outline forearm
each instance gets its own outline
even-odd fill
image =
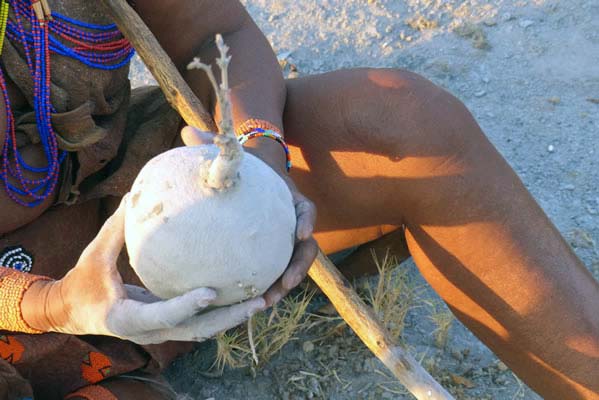
[[[205,74],[199,70],[187,71],[186,66],[195,57],[199,57],[203,62],[213,64],[218,54],[213,41],[216,33],[221,33],[230,49],[232,60],[229,69],[229,77],[233,106],[234,122],[237,126],[250,118],[266,120],[278,127],[282,134],[282,115],[286,96],[284,79],[276,58],[268,42],[239,1],[235,0],[147,0],[137,2],[137,11],[148,25],[166,51],[180,70],[194,91],[218,121],[220,117],[214,94]],[[279,171],[284,169],[284,154],[279,146],[274,142],[258,139],[248,143],[246,147],[258,147],[263,158]],[[213,68],[218,78],[218,69]]]
[[[265,120],[278,128],[279,133],[283,136],[283,125],[282,118],[286,95],[286,91],[282,73],[275,55],[267,40],[257,26],[248,16],[246,22],[233,32],[224,33],[223,37],[230,51],[232,58],[228,71],[231,90],[231,96],[234,126],[238,127],[249,119]],[[284,171],[285,161],[284,153],[277,143],[268,139],[259,138],[247,142],[245,147],[268,163],[279,172]],[[193,90],[205,99],[208,93],[208,103],[216,121],[220,120],[220,110],[203,72],[193,70],[185,73],[185,78],[190,84]],[[218,54],[212,41],[201,49],[198,55],[200,59],[213,64],[213,70],[217,71],[214,61]]]
[[[263,34],[248,16],[248,20],[234,32],[225,32],[223,36],[225,43],[231,48],[229,52],[232,57],[228,72],[233,106],[233,118],[236,126],[250,118],[263,119],[268,121],[282,129],[282,116],[285,99],[285,86],[282,74],[275,55]],[[185,77],[195,92],[204,97],[209,86],[204,73],[196,70],[186,72]],[[203,46],[197,56],[205,62],[210,62],[214,65],[214,59],[218,54],[212,40]],[[219,107],[215,103],[213,91],[210,89],[209,105],[214,113],[216,121],[220,119]]]

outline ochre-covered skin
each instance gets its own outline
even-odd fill
[[[213,161],[220,151],[214,144],[175,149],[154,158],[142,169],[132,188],[126,214],[126,242],[131,265],[147,288],[160,298],[170,298],[200,287],[208,287],[216,290],[218,295],[214,305],[226,305],[236,303],[262,294],[280,277],[290,260],[295,240],[295,213],[291,193],[279,175],[257,158],[248,153],[242,158],[235,186],[218,190],[211,188],[206,182]]]

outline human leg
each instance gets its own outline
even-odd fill
[[[296,167],[292,177],[302,191],[316,203],[319,213],[315,236],[323,250],[330,252],[376,239],[396,227],[404,225],[409,249],[423,275],[459,318],[527,383],[546,398],[599,398],[599,286],[568,246],[509,166],[486,138],[467,110],[457,99],[416,75],[393,70],[356,70],[337,72],[288,82],[288,100],[285,113],[285,129]]]

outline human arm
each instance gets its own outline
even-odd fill
[[[72,334],[100,334],[114,336],[140,343],[157,343],[168,340],[200,340],[211,336],[220,331],[236,325],[246,319],[249,314],[264,306],[264,301],[260,299],[200,315],[195,315],[212,301],[215,295],[211,289],[198,289],[176,298],[164,301],[145,295],[140,298],[140,288],[124,285],[116,267],[116,258],[121,251],[124,243],[123,232],[123,206],[117,213],[107,221],[96,237],[87,247],[76,264],[63,279],[57,280],[18,271],[4,266],[0,266],[0,330],[27,333],[58,332]],[[11,231],[10,225],[1,225],[4,233]],[[27,224],[27,219],[19,221],[22,226]],[[61,271],[63,266],[55,266]]]
[[[251,314],[264,307],[264,299],[258,298],[236,305],[198,314],[215,299],[216,294],[212,289],[199,288],[172,299],[161,301],[138,288],[124,285],[116,267],[116,262],[124,244],[124,226],[125,198],[118,209],[105,223],[95,238],[83,252],[76,266],[61,280],[41,280],[34,283],[24,294],[20,307],[23,319],[29,333],[56,332],[71,334],[92,334],[114,336],[141,344],[156,343],[173,340],[201,341],[242,322]],[[0,328],[10,330],[11,326]]]
[[[0,265],[0,330],[29,333],[58,332],[72,334],[100,334],[121,337],[140,343],[156,343],[168,340],[200,340],[242,322],[252,312],[262,307],[264,302],[260,299],[200,315],[195,315],[214,299],[215,293],[209,289],[198,289],[168,301],[160,301],[154,298],[135,299],[131,292],[136,288],[124,286],[116,268],[116,258],[124,245],[123,228],[123,206],[108,220],[97,236],[84,251],[75,267],[62,279],[56,280],[23,272]],[[0,194],[0,235],[8,233],[26,225],[47,210],[54,198],[55,192],[42,204],[32,208],[19,205],[3,190]],[[43,161],[43,154],[39,145],[30,145],[20,149],[23,157],[28,164],[38,165]],[[5,138],[6,120],[4,111],[0,117],[0,140]],[[33,174],[29,174],[29,178],[38,178]]]
[[[216,48],[211,42],[216,32],[222,33],[233,57],[229,70],[234,123],[239,126],[249,119],[263,120],[276,127],[282,133],[282,115],[285,97],[285,86],[279,65],[267,41],[238,1],[191,1],[187,0],[165,1],[144,0],[136,2],[136,9],[178,67],[183,70],[192,58],[198,55],[205,63],[214,63]],[[249,142],[250,151],[262,158],[286,180],[293,194],[298,218],[297,241],[294,256],[285,275],[266,295],[269,304],[274,303],[303,278],[316,254],[316,243],[311,237],[315,216],[315,206],[300,193],[285,172],[284,153],[276,142],[266,139],[257,139]],[[219,109],[204,73],[188,71],[185,75],[192,88],[219,120]]]

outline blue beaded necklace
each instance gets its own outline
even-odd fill
[[[115,24],[99,25],[82,22],[51,11],[46,0],[8,0],[15,17],[7,22],[6,37],[14,43],[18,43],[23,47],[26,61],[34,83],[34,108],[40,140],[47,161],[45,167],[34,167],[25,162],[18,150],[15,129],[15,123],[8,95],[4,73],[0,67],[0,86],[6,107],[6,136],[2,152],[2,165],[0,169],[0,176],[9,197],[17,203],[27,207],[36,207],[52,194],[58,181],[61,163],[67,152],[59,150],[55,132],[51,122],[51,115],[55,110],[50,103],[50,54],[53,53],[74,59],[92,68],[107,70],[114,70],[127,65],[134,54],[134,50],[127,40],[123,38]],[[45,174],[41,179],[29,179],[24,176],[24,171]],[[26,29],[23,23],[26,20],[31,28]],[[66,42],[74,46],[69,47]]]

